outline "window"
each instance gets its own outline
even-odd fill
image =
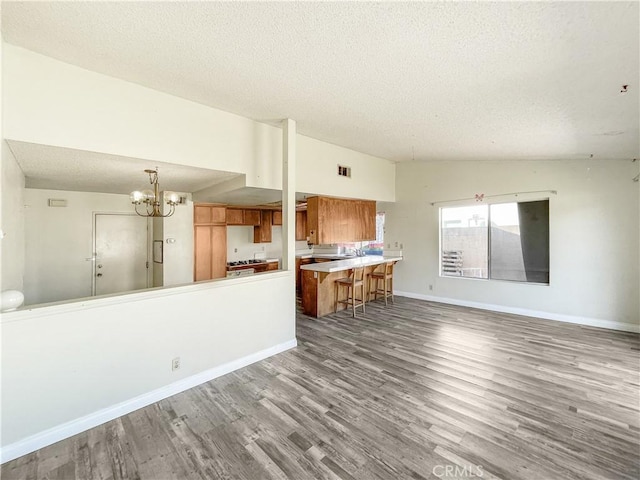
[[[441,208],[441,275],[549,284],[549,200],[539,201]]]
[[[376,240],[367,242],[363,242],[362,248],[366,251],[367,254],[375,254],[382,255],[384,244],[384,232],[385,212],[377,212],[376,217]]]

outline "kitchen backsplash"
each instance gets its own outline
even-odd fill
[[[282,259],[282,226],[272,226],[272,243],[253,243],[253,226],[227,226],[227,262],[251,259],[255,258],[255,254],[265,253],[266,258]],[[308,250],[307,241],[297,241],[295,246],[296,250]]]

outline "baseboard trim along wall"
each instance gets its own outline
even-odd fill
[[[4,463],[80,433],[149,405],[219,377],[297,346],[297,340],[294,339],[268,348],[202,372],[112,406],[36,434],[4,447],[0,451],[0,463]]]
[[[394,295],[446,304],[469,307],[497,312],[514,314],[551,320],[584,325],[588,326],[636,333],[640,332],[640,325],[583,317],[539,311],[532,310],[521,308],[475,302],[450,298],[433,296],[409,292],[398,291],[394,291]]]

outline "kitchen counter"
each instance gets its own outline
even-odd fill
[[[306,252],[297,251],[295,255],[296,258],[305,258],[334,259],[339,260],[337,259],[354,258],[357,256],[355,254],[323,253],[308,251]]]
[[[359,267],[365,267],[365,300],[367,300],[370,285],[368,279],[369,275],[381,265],[391,262],[393,263],[402,260],[402,256],[387,256],[370,255],[362,257],[356,257],[332,261],[326,261],[319,263],[312,263],[300,266],[301,274],[302,309],[305,315],[320,317],[333,313],[336,309],[335,288],[337,279],[345,277],[348,270]],[[338,304],[338,310],[345,309],[345,304]],[[347,293],[342,289],[340,293],[340,299]]]
[[[339,260],[329,262],[315,263],[300,266],[301,270],[308,270],[326,273],[330,273],[347,270],[354,268],[367,266],[378,265],[389,262],[394,262],[402,260],[402,257],[396,256],[367,255],[363,257],[351,257]],[[325,258],[333,258],[337,256],[326,256]]]

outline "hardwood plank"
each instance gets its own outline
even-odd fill
[[[483,478],[536,480],[541,479],[632,479],[640,477],[640,336],[633,334],[396,297],[396,304],[385,307],[382,299],[367,304],[367,314],[354,319],[345,311],[315,319],[298,312],[297,327],[299,347],[245,368],[3,465],[2,479],[246,479],[346,479],[435,478],[434,467],[482,468]]]

